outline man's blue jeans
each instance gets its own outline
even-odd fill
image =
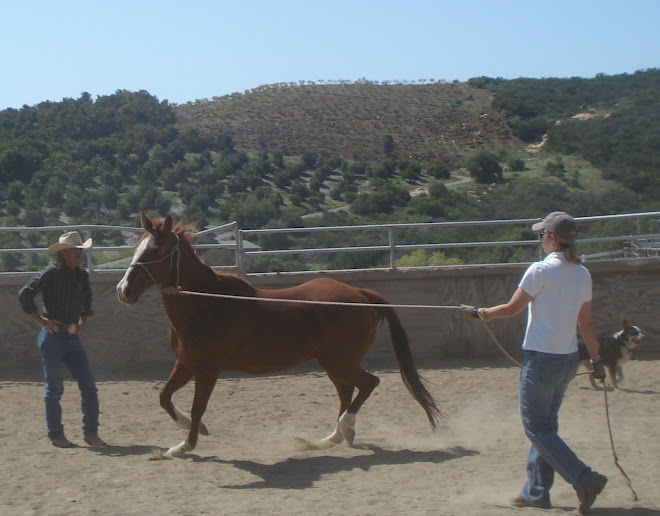
[[[579,365],[578,354],[559,355],[532,351],[525,351],[519,386],[519,409],[525,433],[532,443],[528,456],[526,466],[528,479],[522,491],[523,497],[535,504],[550,504],[550,490],[556,472],[576,489],[578,495],[581,499],[584,486],[590,482],[595,474],[585,465],[558,435],[558,414],[567,386],[575,376]]]
[[[48,436],[52,439],[63,434],[60,400],[64,390],[63,379],[63,364],[67,367],[78,384],[81,396],[81,406],[83,417],[82,424],[83,436],[98,434],[99,405],[96,384],[91,372],[86,353],[78,335],[71,335],[64,330],[51,334],[46,329],[42,329],[38,337],[38,346],[41,353],[45,384],[45,409],[48,432]]]

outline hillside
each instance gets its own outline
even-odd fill
[[[660,148],[660,71],[648,70],[633,74],[589,79],[471,79],[468,83],[378,84],[367,82],[332,84],[303,83],[266,86],[244,93],[173,106],[145,92],[120,91],[94,100],[89,95],[0,112],[0,223],[6,226],[35,226],[73,223],[137,225],[139,211],[161,216],[166,214],[214,225],[236,220],[244,228],[535,217],[559,208],[578,216],[657,210],[660,191],[658,168]],[[23,237],[0,235],[1,244],[7,247],[44,245],[34,233]],[[112,243],[123,244],[122,236],[115,236]],[[519,233],[502,238],[528,238]],[[38,266],[39,257],[33,256],[31,266]],[[474,254],[463,259],[488,259]]]
[[[323,157],[339,156],[344,159],[376,161],[384,157],[383,138],[388,135],[393,137],[396,151],[403,157],[426,162],[440,159],[453,166],[458,166],[463,157],[479,147],[493,148],[518,146],[519,142],[513,137],[504,114],[492,109],[493,95],[490,91],[462,83],[440,83],[417,85],[359,83],[320,85],[312,84],[263,87],[244,94],[238,94],[177,106],[176,111],[178,124],[207,133],[227,132],[231,134],[238,147],[262,151],[280,151],[285,155],[299,155],[310,150]]]

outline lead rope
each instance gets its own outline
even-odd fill
[[[522,368],[522,364],[515,360],[505,349],[501,344],[497,338],[489,327],[481,312],[482,311],[477,311],[479,318],[482,322],[485,329],[490,336],[493,341],[503,354],[511,361],[519,367]]]
[[[615,465],[621,474],[624,478],[632,494],[632,498],[634,502],[637,502],[639,499],[633,487],[630,479],[622,467],[620,466],[614,444],[610,421],[608,403],[607,394],[607,390],[604,378],[601,382],[603,388],[605,407],[605,411],[608,430],[611,447]]]

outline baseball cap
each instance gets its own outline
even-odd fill
[[[557,239],[563,242],[570,243],[574,241],[578,233],[576,223],[573,217],[564,212],[556,211],[547,215],[542,221],[535,223],[531,228],[536,231],[543,229],[555,235]]]

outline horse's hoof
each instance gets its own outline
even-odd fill
[[[147,458],[147,460],[152,461],[161,460],[165,460],[169,458],[170,457],[166,457],[164,452],[160,449],[153,449],[152,452],[151,456]]]
[[[186,441],[183,442],[176,446],[169,449],[164,455],[165,458],[183,457],[184,453],[193,449],[189,446],[188,446]]]
[[[352,446],[354,441],[355,435],[355,431],[352,427],[348,429],[343,429],[343,436],[344,438],[347,442],[349,446]]]
[[[325,438],[320,441],[320,445],[324,448],[327,448],[339,444],[343,441],[343,437],[341,433],[336,432]]]
[[[355,414],[344,412],[339,419],[338,424],[338,428],[341,432],[344,438],[351,447],[355,437],[355,424],[356,418]]]
[[[200,422],[199,427],[199,432],[201,435],[208,436],[209,434],[209,432],[207,428],[204,423]]]

